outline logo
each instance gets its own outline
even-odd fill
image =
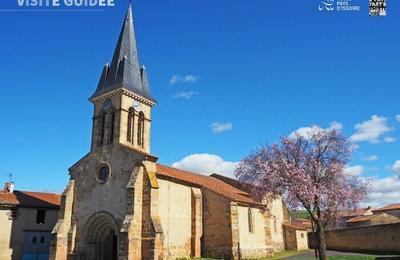
[[[321,4],[320,2],[318,9],[319,7],[319,11],[323,11],[324,10],[329,11],[333,11],[334,9],[334,0],[324,0],[326,1],[321,1]]]
[[[325,11],[334,12],[332,11],[341,12],[356,11],[360,11],[360,5],[353,4],[353,0],[322,0],[319,5],[318,7],[319,11]]]
[[[386,16],[386,6],[387,8],[386,0],[369,0],[369,15],[372,16]]]
[[[47,10],[51,11],[52,10],[70,10],[74,8],[79,8],[83,7],[92,8],[115,6],[115,0],[14,0],[16,9],[15,10],[32,10],[30,11],[39,10]],[[12,11],[15,11],[13,10],[9,9]]]

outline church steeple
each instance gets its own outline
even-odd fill
[[[151,115],[152,107],[157,103],[151,94],[146,71],[144,67],[139,65],[134,27],[132,11],[131,5],[129,5],[118,40],[111,63],[105,66],[102,73],[96,90],[90,99],[94,106],[92,141],[92,150],[102,149],[120,144],[148,153],[150,152],[150,139]]]
[[[149,88],[142,83],[142,73],[139,65],[133,19],[132,8],[130,4],[122,26],[122,27],[114,53],[112,60],[111,65],[105,65],[97,88],[91,99],[92,99],[111,91],[122,88],[135,93],[153,102],[155,101],[150,92]]]

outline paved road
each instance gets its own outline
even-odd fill
[[[392,260],[400,260],[400,256],[388,256],[376,255],[372,255],[353,253],[344,252],[330,251],[326,251],[328,252],[328,256],[375,256],[377,260],[387,260],[385,259]],[[317,259],[314,256],[314,251],[310,250],[309,251],[301,255],[294,256],[286,258],[284,259],[293,260],[313,260]]]

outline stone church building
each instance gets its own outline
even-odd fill
[[[284,248],[282,225],[288,218],[287,210],[280,199],[264,204],[254,199],[248,192],[246,186],[235,180],[216,174],[206,176],[165,166],[157,163],[157,157],[150,153],[151,143],[151,111],[156,102],[151,94],[145,68],[139,65],[131,6],[129,6],[111,63],[105,65],[97,88],[90,99],[94,106],[91,151],[69,169],[70,180],[61,198],[61,205],[58,221],[52,233],[50,259],[97,259],[101,260],[128,259],[174,259],[182,257],[205,257],[233,259],[265,256]]]

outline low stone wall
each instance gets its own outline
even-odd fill
[[[326,245],[328,250],[332,250],[354,252],[372,253],[379,254],[400,254],[400,223],[395,223],[391,224],[375,225],[363,227],[356,227],[344,229],[333,230],[329,230],[325,232]]]

